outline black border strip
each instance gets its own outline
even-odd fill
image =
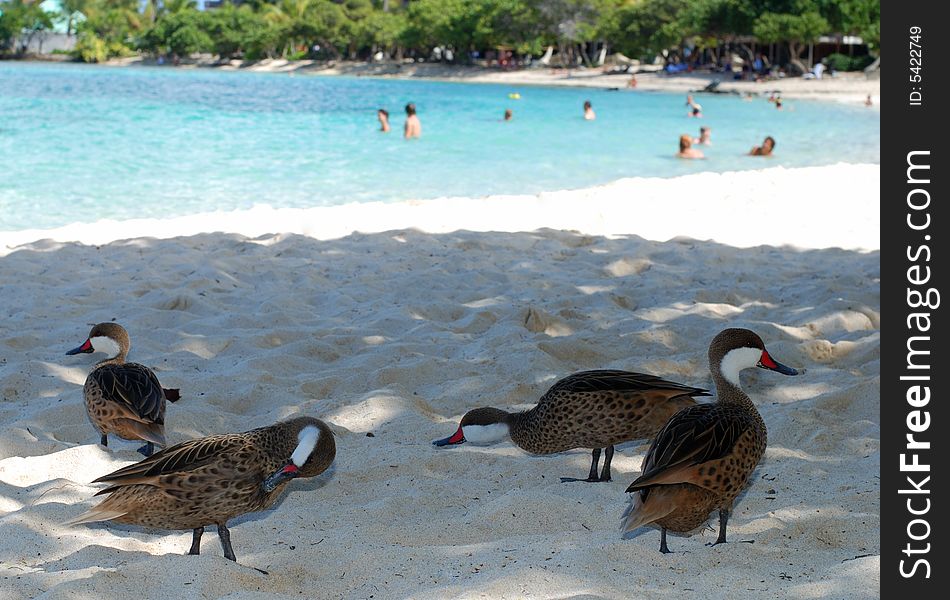
[[[949,570],[940,558],[950,542],[946,525],[950,504],[936,489],[948,489],[944,476],[948,451],[939,434],[949,431],[950,411],[944,409],[948,372],[942,370],[938,343],[947,336],[940,314],[940,294],[950,265],[942,261],[950,228],[936,213],[945,197],[944,149],[948,143],[947,134],[936,133],[948,123],[946,98],[939,89],[947,70],[941,57],[948,39],[947,22],[937,15],[946,8],[943,2],[907,2],[882,5],[882,47],[886,48],[888,65],[882,70],[881,210],[882,222],[882,312],[888,326],[882,335],[881,390],[882,445],[881,470],[881,574],[882,598],[946,598],[950,591],[945,584]]]

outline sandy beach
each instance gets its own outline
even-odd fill
[[[24,598],[601,598],[871,598],[879,595],[879,362],[880,356],[879,165],[844,165],[693,175],[672,179],[629,179],[586,190],[465,200],[453,199],[298,210],[264,208],[159,221],[105,222],[56,230],[0,233],[0,280],[5,282],[0,361],[0,599]],[[777,360],[807,371],[795,379],[756,369],[742,378],[769,428],[769,448],[729,522],[730,544],[708,547],[716,532],[670,539],[671,555],[658,553],[659,533],[649,529],[622,540],[618,524],[649,441],[619,446],[610,484],[559,483],[559,477],[586,474],[591,455],[584,449],[539,458],[509,443],[439,449],[430,442],[453,432],[461,415],[474,406],[530,407],[556,379],[582,369],[621,367],[711,389],[705,349],[716,332],[734,325],[758,331]],[[131,359],[153,367],[165,386],[181,388],[182,400],[168,407],[167,430],[170,443],[215,433],[244,431],[302,413],[325,419],[337,435],[335,466],[317,479],[295,481],[277,507],[230,523],[237,564],[224,559],[213,527],[204,537],[201,556],[186,556],[191,532],[152,531],[118,525],[61,525],[93,504],[90,480],[139,459],[138,444],[116,440],[104,449],[85,415],[81,389],[94,357],[63,355],[85,339],[91,323],[115,319],[132,333]]]
[[[204,68],[298,75],[371,77],[402,79],[425,79],[456,82],[506,84],[516,87],[532,85],[628,89],[629,73],[611,73],[608,68],[557,69],[545,67],[506,70],[469,66],[432,63],[406,63],[326,62],[303,60],[268,59],[257,61],[239,61],[220,62],[205,56],[175,67],[165,64],[163,68]],[[697,72],[669,75],[662,72],[641,72],[636,74],[637,84],[635,91],[656,91],[685,93],[702,89],[714,81],[719,81],[718,92],[742,94],[768,94],[775,91],[786,97],[860,104],[870,95],[875,106],[880,104],[880,79],[878,75],[867,76],[862,72],[844,72],[818,80],[793,77],[760,82],[731,80],[726,74]],[[113,66],[158,66],[154,58],[133,57],[122,59],[113,59],[104,64]]]

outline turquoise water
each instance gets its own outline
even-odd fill
[[[683,95],[621,91],[297,76],[162,69],[7,63],[0,63],[0,231],[51,227],[106,218],[163,217],[268,204],[277,207],[309,207],[357,202],[524,193],[584,187],[626,177],[672,177],[705,170],[723,171],[781,165],[789,167],[849,162],[879,162],[879,111],[859,107],[791,100],[781,112],[762,99],[750,103],[733,96],[696,96],[704,108],[704,119],[688,118]],[[681,132],[697,135],[700,124],[712,127],[714,145],[703,148],[707,161],[684,161],[673,158]],[[415,101],[423,124],[423,139],[409,142],[402,140],[403,105]],[[742,156],[767,134],[777,138],[776,156],[770,160]],[[375,114],[377,107],[389,108],[394,132],[380,135]],[[581,105],[589,98],[599,118],[584,122]],[[504,108],[514,109],[514,121],[502,123]],[[516,90],[521,100],[507,98]]]

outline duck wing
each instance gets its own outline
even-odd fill
[[[696,467],[701,464],[723,458],[732,452],[736,444],[750,427],[743,419],[731,418],[716,404],[699,404],[680,411],[669,420],[654,440],[644,460],[642,474],[625,491],[631,492],[659,484],[696,483]]]
[[[99,368],[92,372],[89,377],[94,379],[103,393],[104,397],[125,407],[136,417],[145,422],[164,424],[165,393],[153,371],[146,366],[135,363],[126,363],[118,365],[107,365]]]
[[[98,494],[114,491],[114,487],[142,483],[154,483],[160,476],[192,471],[200,468],[224,456],[232,456],[248,447],[247,441],[242,435],[226,434],[186,441],[162,450],[141,461],[95,479],[92,483],[113,483],[112,487],[102,491]]]
[[[653,375],[617,370],[608,370],[604,369],[578,372],[561,379],[552,386],[545,395],[564,393],[611,391],[621,392],[642,391],[658,391],[663,390],[672,392],[671,397],[680,395],[699,396],[710,396],[710,392],[704,389],[685,385],[667,380]]]

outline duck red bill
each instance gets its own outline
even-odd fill
[[[458,429],[452,436],[446,438],[434,441],[433,444],[437,446],[443,446],[448,445],[459,444],[465,442],[464,434],[461,425]]]
[[[763,351],[759,361],[759,366],[778,372],[785,375],[797,375],[800,373],[795,369],[782,364],[774,360],[767,351]]]
[[[80,353],[90,353],[95,352],[90,339],[88,339],[79,347],[75,348],[71,350],[66,353],[68,355],[72,355]]]
[[[289,480],[299,476],[299,468],[290,461],[263,481],[262,486],[265,492],[270,493],[280,485]]]
[[[767,351],[763,351],[761,356],[760,361],[764,366],[770,369],[774,369],[777,367],[777,363],[773,360]]]

